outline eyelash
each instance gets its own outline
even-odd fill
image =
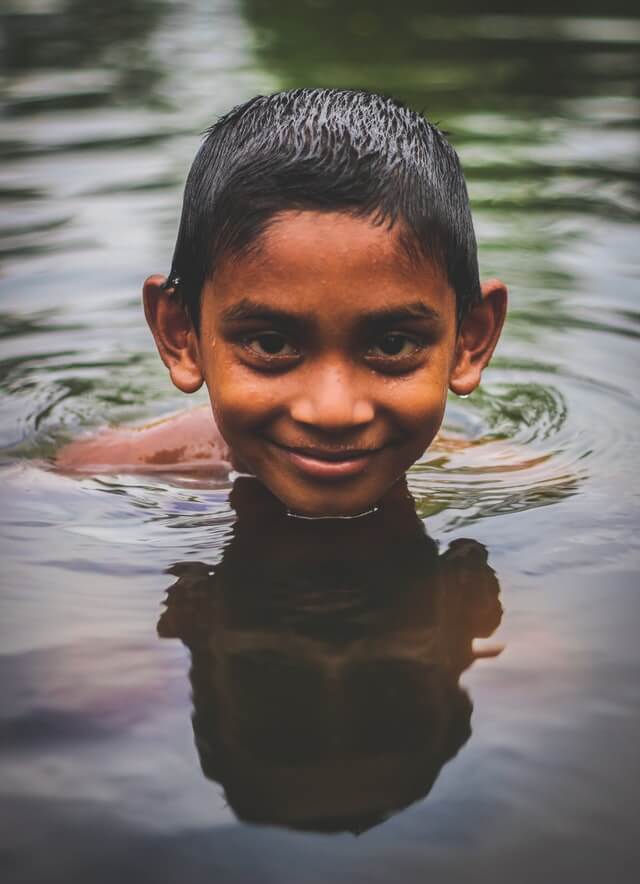
[[[298,361],[302,354],[288,342],[285,334],[274,331],[265,331],[243,336],[240,340],[240,344],[249,355],[260,362],[262,367],[272,370],[284,370]],[[367,350],[366,361],[373,363],[376,370],[384,371],[386,367],[400,369],[414,359],[426,346],[427,342],[424,337],[415,333],[396,331],[387,332],[378,339],[376,346],[385,338],[399,338],[412,344],[412,348],[409,353],[402,355],[384,354],[372,355]],[[283,354],[277,353],[257,352],[253,343],[261,339],[280,339],[287,346],[291,346],[295,352]]]
[[[411,343],[412,347],[411,351],[403,356],[399,354],[382,354],[378,356],[369,356],[370,359],[393,360],[405,360],[414,356],[426,346],[426,341],[423,336],[397,331],[393,331],[385,333],[380,340],[385,339],[401,339],[405,342]]]
[[[300,356],[300,352],[296,350],[292,353],[284,354],[270,354],[266,352],[258,353],[251,343],[262,339],[279,339],[286,343],[288,343],[285,335],[277,332],[266,331],[243,336],[240,341],[241,345],[251,355],[267,363],[273,363],[277,361],[281,363],[285,360],[289,363]]]

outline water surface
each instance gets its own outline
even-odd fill
[[[353,2],[265,0],[103,3],[48,0],[15,4],[5,15],[5,99],[0,148],[0,442],[2,446],[0,794],[3,881],[20,882],[92,881],[349,882],[629,880],[638,880],[640,682],[637,453],[640,436],[638,385],[640,158],[640,20],[632,3],[586,1],[579,18],[569,3],[537,3],[535,15],[519,15],[510,4]],[[144,276],[169,269],[184,178],[202,130],[230,106],[258,92],[315,84],[364,87],[397,94],[444,127],[462,157],[472,201],[483,277],[498,275],[509,284],[512,305],[502,342],[478,392],[449,402],[444,436],[409,473],[410,502],[339,531],[285,520],[256,484],[153,474],[71,478],[47,468],[61,442],[109,423],[149,419],[192,404],[171,388],[143,322],[138,293]]]

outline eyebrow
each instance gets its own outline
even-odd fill
[[[410,320],[427,320],[431,322],[435,322],[441,320],[441,315],[436,309],[431,307],[420,301],[416,301],[394,307],[389,307],[367,313],[363,318],[367,323],[370,322],[374,324],[394,322]]]
[[[245,320],[260,320],[271,321],[284,324],[313,325],[314,319],[312,314],[287,311],[258,302],[245,297],[236,304],[226,309],[221,316],[224,322],[235,322]],[[359,321],[365,325],[380,325],[410,320],[427,320],[431,322],[437,322],[442,318],[440,312],[418,300],[406,304],[370,311],[362,314]]]
[[[313,320],[309,314],[286,311],[279,308],[268,306],[263,303],[246,298],[242,298],[239,302],[223,311],[222,316],[223,321],[228,322],[247,320],[262,320],[286,323],[298,322],[309,323]]]

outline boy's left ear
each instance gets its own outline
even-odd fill
[[[489,362],[498,341],[505,318],[507,305],[507,288],[500,280],[492,279],[483,283],[481,287],[482,297],[481,302],[471,309],[462,321],[458,334],[454,363],[449,381],[450,390],[458,395],[469,395],[480,383],[482,371]]]

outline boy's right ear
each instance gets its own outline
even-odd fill
[[[173,383],[177,388],[186,393],[192,393],[200,388],[204,380],[201,368],[197,334],[192,324],[191,319],[180,298],[173,289],[165,289],[166,277],[159,275],[153,275],[146,279],[143,288],[143,297],[145,316],[153,335],[160,357],[168,369]]]

